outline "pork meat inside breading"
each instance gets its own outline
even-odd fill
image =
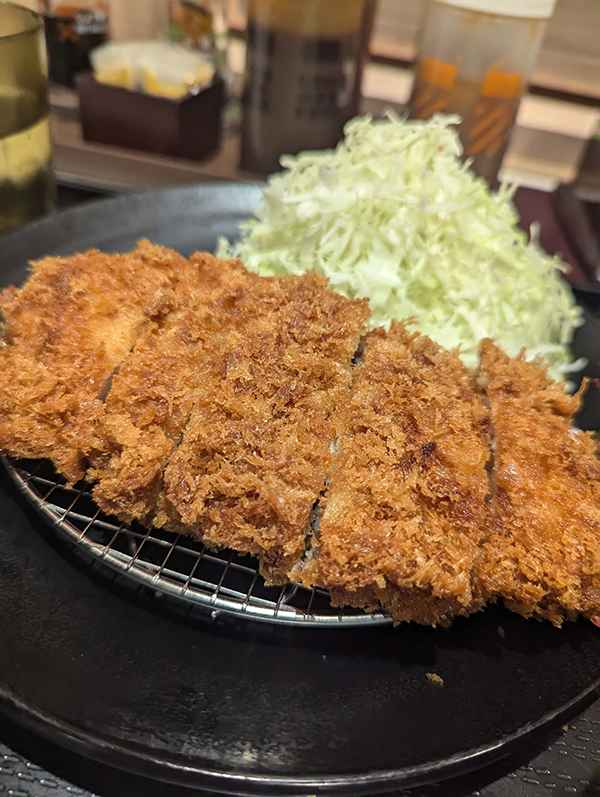
[[[127,521],[135,519],[151,524],[162,485],[162,474],[170,455],[177,447],[195,401],[198,388],[210,375],[212,365],[227,336],[229,327],[236,314],[250,314],[252,310],[247,301],[248,286],[263,279],[247,271],[239,261],[221,261],[207,254],[196,254],[191,259],[192,272],[189,279],[165,296],[164,305],[143,334],[115,377],[105,401],[101,420],[105,435],[104,448],[96,454],[90,476],[96,483],[93,494],[99,506],[106,512]]]
[[[32,274],[23,287],[4,290],[0,304],[5,321],[0,350],[0,449],[16,457],[49,458],[70,483],[80,479],[88,466],[97,503],[107,513],[191,535],[211,546],[255,555],[268,583],[291,580],[328,589],[335,604],[387,610],[395,620],[441,625],[501,597],[516,612],[560,623],[579,615],[600,617],[600,465],[592,437],[572,427],[579,400],[549,379],[542,365],[507,356],[490,341],[482,341],[477,378],[463,366],[457,352],[449,352],[400,323],[369,333],[359,366],[352,363],[369,318],[368,302],[348,299],[332,291],[318,275],[263,277],[247,271],[239,261],[219,261],[206,253],[187,258],[144,241],[128,255],[107,255],[94,250],[68,258],[47,258],[32,265]],[[311,531],[318,501],[320,519]]]

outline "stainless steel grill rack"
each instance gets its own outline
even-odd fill
[[[68,488],[47,461],[14,460],[4,457],[4,464],[20,490],[49,521],[59,534],[82,551],[133,581],[164,594],[212,611],[223,611],[262,621],[291,625],[316,626],[367,626],[392,622],[384,612],[365,613],[361,611],[333,608],[325,591],[288,584],[281,587],[267,587],[260,575],[256,560],[229,550],[215,552],[189,537],[166,531],[122,522],[101,512],[92,499],[89,486],[84,483]]]

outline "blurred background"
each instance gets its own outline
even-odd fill
[[[117,191],[145,189],[209,179],[254,179],[256,175],[240,170],[241,98],[246,55],[247,4],[239,0],[204,3],[204,9],[212,18],[213,53],[226,86],[228,98],[222,116],[223,131],[218,146],[208,156],[194,159],[145,152],[141,130],[138,150],[84,140],[80,116],[80,101],[76,87],[68,85],[73,75],[87,67],[84,51],[107,39],[120,40],[169,38],[192,43],[188,32],[174,29],[187,23],[189,28],[201,26],[201,17],[189,14],[192,3],[169,4],[164,0],[89,0],[65,6],[42,0],[27,0],[27,6],[46,12],[51,68],[51,127],[54,144],[54,168],[59,181],[75,185]],[[576,179],[585,161],[583,180],[592,188],[600,186],[588,144],[597,129],[600,111],[600,3],[595,0],[558,0],[531,71],[529,84],[518,109],[515,127],[502,165],[501,176],[550,191],[558,185]],[[419,36],[425,13],[425,0],[378,0],[361,81],[360,111],[381,115],[388,106],[402,111],[410,97]],[[66,55],[69,43],[64,19],[83,8],[89,12],[86,25],[80,21],[80,48]]]

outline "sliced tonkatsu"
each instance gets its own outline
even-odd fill
[[[523,355],[512,359],[488,339],[481,343],[479,381],[489,400],[494,444],[494,492],[487,522],[487,538],[477,570],[483,589],[488,595],[502,597],[509,608],[524,615],[545,618],[559,626],[564,619],[573,619],[579,612],[590,619],[600,614],[600,465],[592,436],[572,427],[572,416],[579,406],[579,395],[567,396],[563,385],[551,381],[542,365],[527,362]]]
[[[197,537],[209,546],[256,555],[267,583],[296,582],[329,590],[334,604],[387,610],[395,620],[444,625],[499,598],[521,615],[548,619],[557,625],[580,614],[597,622],[600,612],[600,464],[594,439],[571,425],[580,400],[549,379],[541,364],[507,356],[488,340],[481,343],[479,371],[473,375],[458,357],[400,322],[366,335],[369,302],[344,298],[313,272],[298,276],[264,277],[246,270],[240,261],[220,261],[202,252],[189,259],[144,241],[128,255],[108,255],[94,250],[67,258],[50,257],[36,263],[24,287],[6,289],[0,297],[4,325],[0,349],[0,450],[17,457],[50,459],[71,484],[87,474],[98,506],[108,513]]]
[[[97,503],[105,511],[127,521],[151,522],[162,483],[162,473],[170,455],[179,443],[201,384],[206,379],[236,315],[252,313],[252,306],[248,304],[248,288],[262,278],[247,271],[239,261],[221,261],[208,254],[198,254],[191,257],[191,277],[164,296],[164,304],[145,331],[115,377],[104,404],[102,422],[105,437],[103,449],[97,452],[88,478],[97,482],[92,493]]]
[[[404,325],[393,322],[389,333],[380,328],[368,335],[363,363],[348,399],[337,409],[335,420],[339,433],[340,460],[331,481],[309,558],[294,574],[303,583],[328,589],[335,604],[387,609],[395,621],[414,621],[427,624],[447,624],[452,616],[480,609],[484,600],[473,584],[472,573],[482,533],[488,484],[487,474],[489,418],[470,373],[462,364],[457,353],[445,351],[427,337],[409,333]]]
[[[214,363],[197,390],[194,407],[181,443],[165,469],[164,486],[155,523],[194,535],[213,546],[228,547],[258,556],[263,575],[270,582],[283,582],[304,553],[307,524],[334,461],[333,442],[335,433],[332,416],[335,407],[347,394],[351,380],[352,361],[369,316],[368,301],[350,300],[327,289],[327,282],[313,273],[297,276],[259,278],[247,296],[249,312],[234,319],[223,346],[215,354]]]
[[[102,411],[103,395],[112,376],[126,357],[147,323],[163,291],[185,278],[189,272],[189,261],[169,250],[143,242],[133,253],[122,255],[105,254],[95,250],[65,258],[48,257],[31,265],[32,274],[21,289],[9,288],[1,295],[0,310],[5,320],[0,350],[0,447],[12,456],[29,458],[49,458],[70,483],[84,476],[87,454],[98,446],[97,423]]]

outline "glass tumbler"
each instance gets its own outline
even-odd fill
[[[345,123],[358,112],[361,79],[376,0],[248,0],[247,51],[242,106],[241,168],[265,174],[278,170],[280,155],[334,147],[342,137]]]
[[[410,118],[427,119],[436,112],[457,113],[463,118],[458,130],[464,149],[464,156],[471,159],[473,170],[494,185],[528,78],[535,61],[545,30],[547,19],[552,15],[555,0],[427,0],[425,21],[421,33],[413,90],[409,105]]]
[[[51,141],[49,127],[48,78],[42,18],[33,11],[10,2],[0,2],[0,235],[9,232],[52,209],[54,202],[54,182],[51,160]]]

